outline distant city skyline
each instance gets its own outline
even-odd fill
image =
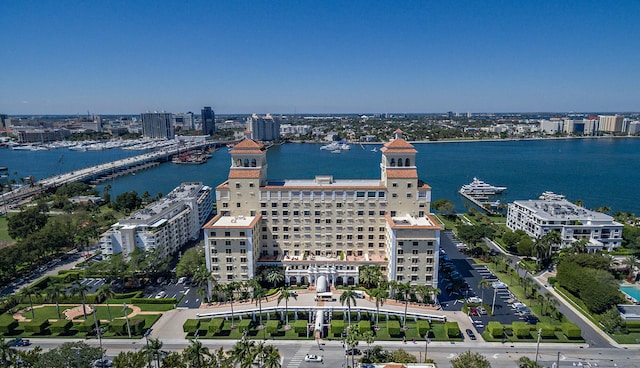
[[[640,36],[640,3],[636,1],[500,2],[357,1],[289,2],[251,1],[223,1],[157,2],[152,0],[96,2],[46,1],[1,1],[0,11],[4,32],[0,33],[0,113],[12,115],[77,114],[139,114],[147,111],[196,112],[208,105],[218,114],[434,113],[445,112],[634,112],[640,110],[640,72],[637,67],[640,51],[636,46]]]

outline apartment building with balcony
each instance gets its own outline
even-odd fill
[[[182,184],[173,190],[166,196],[112,225],[110,229],[101,235],[100,244],[102,253],[107,256],[120,253],[126,258],[137,248],[147,251],[156,250],[158,257],[164,257],[177,253],[184,244],[199,237],[202,226],[210,216],[213,206],[212,188],[197,182],[187,182]]]
[[[552,231],[559,231],[563,242],[552,250],[556,251],[560,248],[570,247],[572,243],[582,239],[587,239],[586,248],[588,252],[595,252],[605,249],[610,251],[622,245],[622,233],[623,225],[615,221],[612,216],[602,213],[589,210],[568,201],[562,196],[555,196],[535,200],[518,200],[508,205],[507,222],[507,227],[513,231],[518,230],[524,230],[530,237],[539,238]]]
[[[216,188],[218,214],[204,226],[206,264],[219,283],[235,280],[248,280],[254,277],[260,266],[283,267],[286,284],[314,284],[323,275],[331,285],[354,285],[359,283],[359,267],[363,265],[379,265],[388,280],[392,280],[437,286],[438,255],[441,226],[430,214],[431,188],[418,178],[415,162],[417,153],[414,147],[403,139],[399,130],[394,139],[381,148],[380,179],[336,179],[329,175],[318,175],[311,179],[268,180],[267,173],[266,147],[257,141],[246,139],[235,145],[231,151],[231,164],[228,179]]]

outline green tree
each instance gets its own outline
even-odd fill
[[[58,282],[52,282],[44,291],[49,301],[54,301],[56,306],[56,310],[58,319],[61,319],[60,309],[59,304],[59,300],[60,296],[65,296],[66,287],[62,283]]]
[[[293,299],[297,300],[297,294],[291,292],[294,290],[288,286],[284,286],[280,288],[280,293],[277,299],[277,304],[278,306],[283,299],[285,302],[285,314],[286,322],[287,326],[289,324],[288,317],[288,302],[289,298],[293,298]]]
[[[277,284],[283,282],[284,280],[284,276],[279,268],[274,267],[270,269],[266,275],[266,280],[271,283],[272,283],[274,288],[275,288]]]
[[[101,358],[103,355],[104,351],[97,347],[92,347],[83,342],[66,342],[60,346],[50,350],[40,355],[40,358],[33,368],[39,368],[62,367],[67,368],[84,367],[88,367],[92,366],[94,361]]]
[[[260,325],[263,325],[262,320],[262,300],[266,298],[267,290],[260,285],[257,281],[251,280],[250,282],[252,290],[251,297],[251,301],[254,301],[259,308],[259,315]]]
[[[369,288],[374,285],[378,285],[382,278],[382,273],[379,265],[365,265],[360,267],[359,268],[359,280],[365,287]]]
[[[120,352],[113,360],[113,368],[143,368],[147,367],[147,353],[143,350],[132,352],[131,351],[125,352]]]
[[[602,324],[603,328],[606,332],[611,334],[617,331],[624,329],[625,325],[620,313],[616,307],[612,307],[600,316],[600,323]]]
[[[184,253],[176,266],[176,275],[179,277],[192,277],[195,271],[199,269],[206,269],[204,249],[203,245],[198,245],[198,246],[191,248],[184,252]]]
[[[447,199],[438,199],[432,203],[432,208],[438,211],[439,213],[448,218],[455,217],[456,213],[455,204],[449,200]]]
[[[33,319],[35,319],[35,316],[33,306],[33,296],[35,296],[39,295],[38,291],[34,287],[28,286],[20,290],[19,295],[22,298],[27,297],[29,300],[30,307],[32,318]]]
[[[11,361],[13,357],[18,353],[4,338],[0,338],[0,367],[10,367]]]
[[[104,302],[106,305],[109,317],[109,321],[113,320],[108,301],[108,299],[115,297],[115,292],[112,287],[109,283],[105,283],[97,290],[96,297],[100,302]]]
[[[251,368],[253,361],[255,357],[255,350],[256,346],[254,341],[249,340],[245,340],[236,342],[229,354],[232,363],[237,366],[241,368]]]
[[[12,214],[9,218],[8,216],[7,224],[9,236],[15,239],[25,239],[27,236],[36,232],[43,228],[46,224],[48,219],[46,214],[41,212],[37,207],[30,207],[18,213]]]
[[[379,317],[380,311],[379,313],[380,305],[381,307],[389,296],[389,294],[386,288],[379,287],[377,288],[371,289],[369,292],[370,299],[374,299],[375,300],[376,310],[376,326],[379,325]]]
[[[536,362],[525,356],[523,356],[519,358],[518,363],[518,367],[521,368],[540,368],[541,366]]]
[[[351,324],[351,305],[352,305],[356,306],[357,304],[356,299],[357,301],[357,295],[355,292],[354,288],[351,286],[344,290],[339,299],[340,302],[342,306],[347,305],[348,309],[348,319],[349,327]]]
[[[71,292],[75,295],[80,295],[81,297],[82,306],[84,318],[85,320],[87,319],[86,306],[85,299],[86,301],[86,294],[90,289],[91,288],[87,285],[83,284],[79,282],[76,282],[73,287]]]
[[[147,344],[143,350],[146,354],[147,360],[155,360],[157,368],[160,368],[160,358],[163,353],[162,349],[163,343],[160,339],[157,338],[153,339],[149,339]]]
[[[169,353],[162,357],[162,367],[173,368],[188,368],[186,363],[183,359],[182,355],[176,352],[169,352]],[[222,366],[220,367],[224,367],[226,366]]]
[[[206,358],[210,356],[209,349],[202,344],[199,340],[195,339],[196,340],[190,340],[190,345],[183,351],[183,356],[187,361],[190,367],[202,368],[206,366],[205,365]]]
[[[481,279],[477,287],[481,289],[481,298],[483,301],[484,303],[484,289],[490,288],[492,286],[492,282],[489,280],[485,278]]]
[[[450,363],[453,368],[490,368],[491,366],[489,362],[486,357],[479,353],[468,351],[465,352],[461,353],[455,358],[450,360]]]

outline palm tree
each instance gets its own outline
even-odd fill
[[[46,296],[47,294],[47,299],[55,302],[58,319],[61,319],[60,309],[59,304],[59,300],[60,296],[65,296],[66,287],[62,284],[58,282],[54,282],[49,285],[45,290]]]
[[[32,287],[27,286],[20,290],[19,294],[21,298],[28,297],[30,305],[31,315],[32,313],[32,319],[35,319],[35,315],[33,307],[33,296],[38,295],[38,292]]]
[[[368,348],[367,352],[367,356],[368,358],[371,350],[371,346],[375,341],[375,333],[374,335],[373,331],[366,331],[366,332],[362,334],[362,337],[367,344]]]
[[[432,296],[432,300],[434,303],[435,305],[437,298],[437,296],[441,294],[441,289],[436,287],[432,287],[431,292]]]
[[[533,246],[533,250],[536,255],[536,265],[540,268],[544,261],[546,257],[546,255],[550,249],[550,244],[544,238],[539,238],[535,240]]]
[[[76,281],[76,282],[73,287],[72,292],[75,295],[79,295],[81,296],[82,306],[84,318],[85,320],[87,319],[86,308],[86,302],[85,304],[86,297],[86,293],[90,290],[89,286]]]
[[[198,368],[202,368],[206,357],[210,356],[209,349],[202,344],[199,340],[195,339],[196,340],[190,340],[190,345],[184,350],[183,354],[184,358],[189,362],[189,366],[194,366]]]
[[[403,321],[403,327],[406,331],[406,318],[408,306],[409,296],[412,289],[412,287],[410,281],[409,281],[405,283],[399,283],[399,290],[402,294],[404,298],[405,304],[404,314]]]
[[[115,292],[109,283],[104,283],[97,291],[96,298],[101,301],[105,302],[109,316],[109,320],[112,321],[112,316],[110,311],[110,307],[108,301],[109,298],[111,298],[115,297],[116,293]]]
[[[285,313],[286,323],[288,326],[288,302],[289,298],[293,298],[293,299],[297,300],[297,294],[291,292],[293,289],[285,285],[285,286],[281,287],[280,290],[280,294],[277,300],[277,304],[278,306],[283,299],[285,302]]]
[[[380,305],[381,307],[389,296],[389,294],[387,290],[382,288],[376,288],[369,291],[370,299],[372,298],[375,299],[376,309],[377,310],[376,315],[376,327],[379,323],[379,313]]]
[[[262,299],[264,299],[265,298],[267,294],[267,290],[260,285],[257,281],[251,279],[250,283],[252,287],[251,301],[255,301],[257,307],[258,305],[259,307],[259,314],[260,324],[262,327]]]
[[[357,295],[352,285],[345,290],[343,292],[340,297],[340,302],[342,306],[344,306],[346,302],[348,309],[348,319],[349,327],[351,324],[351,307],[352,303],[355,307],[357,305],[356,298],[357,300]]]
[[[181,368],[187,368],[186,362],[184,362],[182,355],[176,352],[171,352],[162,358],[162,367]]]
[[[250,340],[243,341],[237,341],[230,353],[230,358],[233,365],[238,365],[242,368],[250,368],[255,358],[254,351],[255,353],[255,342]]]
[[[370,287],[373,285],[378,285],[382,277],[382,273],[379,265],[371,265],[369,266],[363,266],[359,267],[359,281],[366,286]]]
[[[416,294],[420,296],[422,303],[426,304],[427,300],[429,297],[432,287],[427,285],[416,285],[415,290]]]
[[[484,289],[488,288],[492,286],[492,282],[489,280],[484,278],[482,279],[481,279],[477,287],[481,289],[481,298],[484,302]]]
[[[236,282],[230,282],[224,286],[223,289],[223,293],[226,299],[230,302],[231,312],[232,322],[232,327],[231,325],[232,329],[234,325],[234,316],[233,303],[235,295],[235,292],[238,287],[238,283]]]
[[[11,358],[16,355],[17,351],[7,342],[6,342],[4,338],[0,338],[0,367],[9,367],[10,365]]]
[[[212,300],[211,299],[211,289],[209,286],[209,282],[216,281],[206,267],[197,267],[192,276],[192,284],[198,287],[198,290],[201,295],[206,296],[208,301]]]
[[[275,267],[274,267],[270,269],[266,275],[265,279],[269,282],[273,283],[273,287],[275,288],[277,283],[280,283],[284,281],[284,276],[279,268]]]
[[[221,347],[213,353],[210,358],[210,362],[209,366],[212,367],[222,368],[223,367],[231,367],[231,363],[229,363],[226,355],[225,354],[224,349]],[[168,367],[172,367],[174,366],[170,366]]]
[[[640,264],[637,257],[633,255],[629,255],[631,256],[626,257],[623,262],[623,265],[627,266],[627,275],[630,277],[636,267]]]
[[[264,359],[262,363],[262,368],[282,368],[282,359],[280,355],[279,350],[275,347],[269,344],[265,349],[265,354]]]
[[[114,358],[113,363],[113,368],[144,368],[149,365],[146,359],[146,355],[144,351],[139,351],[133,352],[130,351],[126,352],[121,352]]]
[[[163,342],[157,338],[153,339],[149,339],[147,345],[144,350],[148,355],[149,361],[155,357],[156,367],[159,368],[160,366],[160,360],[162,352]]]

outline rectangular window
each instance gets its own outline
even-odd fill
[[[376,192],[370,191],[368,192],[367,193],[367,197],[370,198],[375,198],[376,196]]]
[[[235,186],[236,188],[240,188],[241,187],[240,183],[236,183]]]
[[[230,237],[231,235],[231,233],[229,232],[225,232],[225,237]]]
[[[231,241],[227,240],[226,242],[225,240],[225,245],[230,246],[231,245]]]
[[[361,191],[359,191],[356,196],[358,197],[356,198],[364,198],[365,196],[365,192]]]
[[[239,234],[239,236],[245,236],[245,232],[244,231],[240,231]]]
[[[229,271],[233,271],[233,266],[226,266],[226,270]]]
[[[229,203],[228,202],[224,202],[223,204],[223,208],[228,208]]]

